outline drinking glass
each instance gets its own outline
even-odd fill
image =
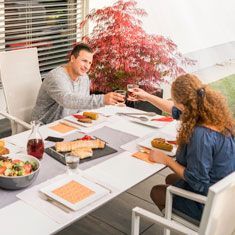
[[[78,166],[80,161],[80,157],[75,156],[70,153],[66,153],[68,154],[65,154],[66,170],[67,174],[71,175],[73,174],[77,174],[78,172]]]
[[[127,95],[129,99],[130,97],[130,100],[135,99],[135,97],[132,92],[134,92],[132,91],[136,88],[139,88],[139,85],[137,84],[127,84],[127,88],[128,94]]]
[[[123,96],[124,100],[125,101],[121,102],[119,101],[117,105],[124,106],[125,106],[126,96],[127,92],[124,90],[116,90],[115,93],[121,94]]]

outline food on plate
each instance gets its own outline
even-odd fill
[[[157,121],[166,122],[170,122],[174,120],[173,118],[169,116],[164,116],[166,117],[163,117],[151,119],[151,121]]]
[[[168,152],[172,151],[173,147],[173,145],[167,142],[166,141],[165,139],[161,138],[154,138],[151,142],[152,147],[168,151],[170,151]]]
[[[95,193],[95,192],[90,189],[87,187],[73,180],[58,188],[53,190],[52,192],[56,195],[71,203],[75,204],[85,199]]]
[[[5,147],[5,141],[4,140],[0,140],[0,155],[10,154],[9,153],[9,149]]]
[[[4,140],[0,140],[0,148],[3,148],[5,145],[5,141]]]
[[[84,158],[91,157],[93,154],[93,152],[91,148],[83,147],[84,148],[73,149],[75,150],[71,151],[71,155],[78,157],[81,159],[86,159]]]
[[[86,116],[78,114],[73,114],[73,118],[74,117],[78,119],[88,118]]]
[[[0,155],[10,154],[9,153],[9,149],[4,147],[0,147]]]
[[[74,117],[78,120],[77,121],[84,123],[92,123],[92,119],[86,116],[78,114],[74,114],[73,117]]]
[[[80,140],[93,140],[94,138],[93,137],[88,135],[84,135],[81,139],[80,137]]]
[[[83,148],[85,147],[95,149],[100,148],[104,148],[105,146],[105,142],[99,139],[94,139],[96,140],[79,140],[68,142],[57,142],[55,145],[56,151],[61,152],[68,152],[79,148]]]
[[[38,166],[37,166],[36,162],[27,161],[23,161],[18,159],[12,159],[5,157],[0,157],[0,176],[24,176],[29,174],[36,170],[37,170]]]
[[[94,112],[83,112],[83,116],[85,116],[93,120],[97,120],[99,118],[99,114]]]
[[[94,112],[83,112],[83,114],[82,115],[78,114],[75,114],[72,116],[76,118],[78,122],[87,123],[92,123],[92,120],[97,120],[99,118],[99,114]]]
[[[149,154],[150,153],[150,149],[142,146],[139,146],[139,150],[140,152]]]
[[[9,153],[9,149],[5,147],[5,141],[4,140],[0,140],[0,155],[10,154]]]
[[[92,119],[90,118],[88,118],[84,117],[86,118],[77,118],[78,123],[79,122],[86,123],[92,123]]]
[[[175,140],[167,140],[167,143],[174,145],[177,145],[177,141]]]

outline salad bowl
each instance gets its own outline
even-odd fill
[[[16,190],[24,188],[32,184],[35,180],[36,179],[40,169],[40,163],[38,159],[32,156],[24,154],[11,154],[13,155],[1,156],[0,159],[0,188],[2,188],[12,190]]]

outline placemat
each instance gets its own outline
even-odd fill
[[[58,123],[54,125],[49,127],[51,129],[54,131],[64,134],[72,131],[77,129],[77,128],[63,124],[64,123]]]

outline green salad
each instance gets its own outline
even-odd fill
[[[36,162],[30,161],[24,161],[17,159],[11,159],[4,157],[0,157],[0,176],[24,176],[29,174],[36,170],[38,167]]]

